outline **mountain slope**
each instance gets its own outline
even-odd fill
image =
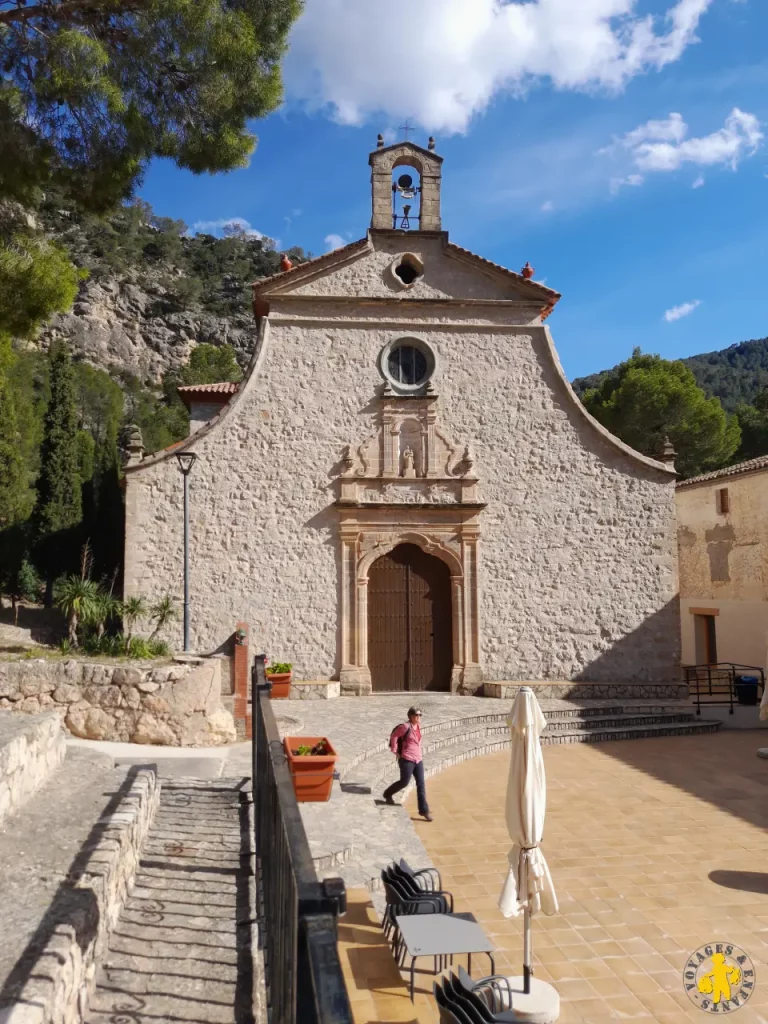
[[[734,344],[724,349],[692,356],[681,360],[693,373],[700,387],[710,396],[718,397],[727,411],[732,412],[741,401],[751,405],[759,391],[768,385],[768,337]],[[589,389],[597,387],[609,370],[573,380],[573,386],[580,397]]]

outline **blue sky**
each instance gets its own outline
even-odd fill
[[[337,243],[363,237],[370,217],[368,154],[380,130],[394,140],[405,117],[417,126],[412,139],[423,144],[431,133],[443,158],[443,224],[453,241],[516,271],[529,259],[538,278],[564,295],[549,322],[565,369],[571,378],[614,365],[638,346],[674,359],[768,334],[765,279],[768,255],[768,8],[764,0],[589,0],[414,0],[402,18],[380,0],[308,0],[293,32],[285,69],[286,100],[281,110],[253,127],[260,139],[249,168],[226,175],[197,177],[160,160],[150,167],[140,192],[160,214],[184,219],[189,226],[239,219],[287,247],[297,244],[317,255]]]

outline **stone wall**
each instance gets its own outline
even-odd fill
[[[338,679],[341,665],[342,561],[336,479],[345,445],[356,447],[375,432],[382,381],[376,364],[384,345],[407,335],[423,338],[436,352],[435,394],[439,428],[459,446],[472,445],[481,498],[487,505],[478,515],[479,665],[488,680],[595,679],[675,679],[679,664],[679,623],[673,474],[622,446],[587,416],[563,376],[546,328],[502,285],[439,252],[432,241],[413,232],[404,245],[424,259],[424,277],[406,296],[372,305],[365,296],[387,291],[380,268],[393,256],[390,242],[346,268],[342,285],[331,271],[305,287],[315,295],[275,297],[249,377],[219,420],[188,443],[198,456],[190,481],[192,642],[196,650],[213,650],[225,641],[238,617],[251,623],[252,643],[274,660],[292,661],[296,679]],[[182,481],[173,459],[161,455],[127,471],[125,593],[158,596],[177,591],[183,543]],[[491,295],[509,294],[510,304],[488,299]]]
[[[47,943],[35,962],[34,969],[13,1003],[0,1012],[3,1024],[82,1024],[87,1019],[88,1001],[94,987],[97,963],[106,952],[109,936],[117,922],[126,897],[133,884],[143,845],[159,804],[160,786],[153,771],[139,770],[112,813],[100,819],[97,836],[89,849],[89,855],[73,886],[73,897],[67,902],[62,898]]]
[[[29,721],[0,711],[0,820],[17,809],[40,788],[48,777],[63,761],[66,751],[65,741],[61,726],[61,716],[53,713],[37,716]]]
[[[71,734],[80,738],[175,746],[214,746],[236,741],[236,732],[231,714],[221,706],[221,659],[208,659],[193,663],[176,663],[160,665],[132,665],[92,663],[75,660],[26,659],[0,663],[0,708],[33,714],[56,709],[63,713],[65,726]]]

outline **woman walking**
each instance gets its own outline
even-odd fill
[[[408,721],[396,727],[392,732],[390,738],[390,747],[398,761],[400,773],[400,779],[388,787],[382,795],[387,804],[394,804],[393,796],[408,785],[412,777],[415,779],[419,814],[430,823],[433,819],[427,803],[420,727],[422,712],[419,708],[411,707],[408,711]]]

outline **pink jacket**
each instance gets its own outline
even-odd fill
[[[403,723],[396,728],[392,734],[390,744],[392,752],[398,754],[398,741],[401,736],[408,733],[403,743],[401,755],[403,759],[416,763],[420,763],[423,759],[421,744],[421,732],[419,724],[413,725],[409,723]]]

